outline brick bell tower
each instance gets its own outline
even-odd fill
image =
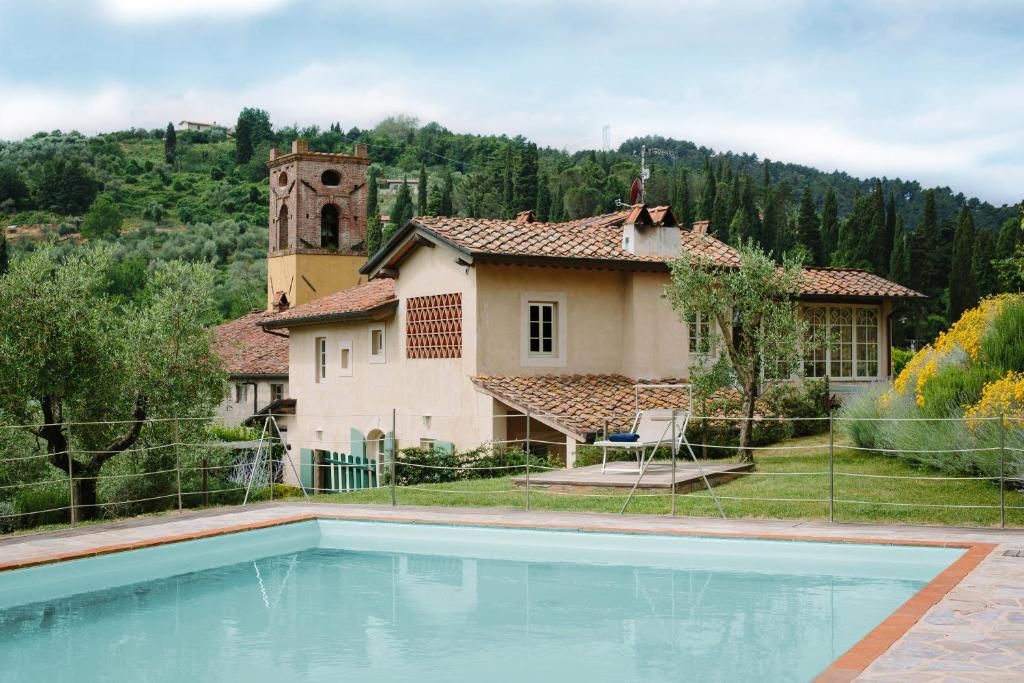
[[[366,260],[367,194],[367,169],[369,162],[366,145],[357,144],[354,154],[309,152],[306,140],[295,140],[290,153],[282,154],[271,148],[269,163],[269,240],[267,264],[268,310],[300,305],[361,283],[359,269]]]

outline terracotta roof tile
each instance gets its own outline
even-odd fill
[[[397,301],[395,294],[395,284],[393,280],[385,278],[378,278],[367,283],[331,294],[310,302],[267,317],[261,323],[268,328],[284,327],[301,322],[306,322],[367,312]]]
[[[413,221],[422,228],[465,249],[475,255],[528,256],[656,263],[664,262],[664,257],[653,255],[638,256],[622,249],[622,226],[631,219],[637,220],[645,214],[660,221],[670,214],[670,207],[654,207],[643,211],[644,206],[638,205],[626,210],[600,216],[559,223],[524,223],[506,220],[440,217],[417,217]],[[802,290],[803,295],[910,298],[922,298],[921,294],[868,272],[854,269],[807,268]],[[738,251],[707,233],[707,221],[694,222],[692,230],[680,229],[681,248],[690,254],[700,256],[726,267],[737,267],[740,263]]]
[[[621,431],[629,428],[635,414],[637,403],[636,384],[679,384],[684,382],[674,379],[648,380],[635,380],[619,374],[590,374],[586,375],[485,376],[474,377],[473,382],[481,389],[517,409],[530,411],[545,421],[578,436],[600,433],[607,419],[609,431]],[[690,402],[688,389],[680,388],[642,388],[639,392],[639,408],[644,409],[688,409]]]
[[[261,323],[273,315],[264,311],[257,311],[215,328],[216,340],[214,344],[215,350],[222,359],[229,374],[234,375],[261,375],[288,376],[288,342],[287,333],[272,334],[264,330]]]

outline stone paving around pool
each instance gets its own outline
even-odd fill
[[[1024,530],[969,529],[856,524],[830,524],[814,521],[741,520],[590,513],[528,512],[519,510],[360,505],[275,503],[121,521],[69,530],[0,539],[0,568],[31,564],[48,559],[130,548],[157,542],[308,515],[416,520],[421,522],[494,524],[721,535],[909,542],[997,544],[995,550],[935,604],[864,671],[830,671],[821,681],[1024,681],[1024,558],[1011,555],[1024,550]]]

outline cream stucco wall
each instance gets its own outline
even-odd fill
[[[271,384],[282,384],[285,398],[289,396],[288,378],[254,379],[231,377],[228,382],[229,391],[223,402],[218,407],[216,413],[219,423],[228,426],[234,426],[240,424],[257,410],[264,408],[271,400]],[[236,401],[235,385],[240,383],[247,384],[245,401],[240,402]],[[254,401],[254,391],[256,392]]]

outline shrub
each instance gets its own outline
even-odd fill
[[[396,469],[396,481],[398,485],[405,486],[429,483],[442,483],[472,479],[492,478],[525,472],[526,453],[518,448],[496,448],[482,446],[469,451],[461,452],[438,449],[407,448],[400,449]],[[530,458],[531,467],[547,465],[547,458],[532,454]],[[390,469],[385,467],[381,484],[390,484]]]
[[[21,528],[29,528],[49,524],[61,524],[69,521],[70,517],[68,508],[70,499],[67,482],[55,481],[51,483],[30,486],[19,491],[15,498],[14,505],[19,515],[17,526]]]
[[[913,357],[914,353],[908,349],[894,348],[892,350],[892,371],[894,376],[899,375],[908,362]]]

